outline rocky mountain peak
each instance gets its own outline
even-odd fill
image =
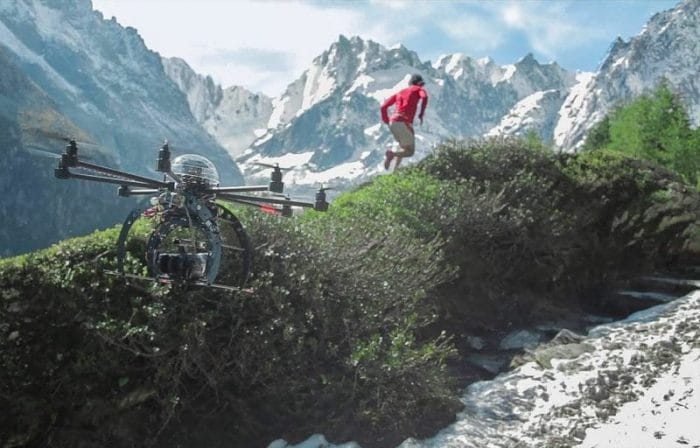
[[[638,35],[626,42],[619,38],[614,43],[594,79],[584,88],[577,91],[577,97],[565,100],[567,121],[559,126],[555,143],[566,149],[574,150],[582,145],[586,132],[616,106],[658,86],[662,79],[667,80],[672,88],[685,100],[691,119],[695,125],[700,124],[700,85],[697,74],[700,70],[700,47],[694,44],[700,40],[700,3],[696,0],[684,0],[672,9],[655,14]]]
[[[539,65],[538,61],[534,57],[533,53],[529,52],[523,57],[515,63],[515,66],[519,68],[533,67]]]
[[[224,184],[240,184],[244,180],[233,159],[193,116],[186,97],[176,84],[168,79],[159,54],[149,49],[135,28],[123,27],[115,20],[105,20],[102,14],[93,10],[90,0],[25,0],[13,2],[0,2],[0,50],[6,55],[7,64],[23,74],[35,91],[29,98],[47,98],[51,106],[31,110],[31,119],[25,124],[17,113],[17,104],[7,92],[0,90],[0,117],[4,117],[3,130],[29,125],[36,133],[71,134],[78,130],[97,146],[111,166],[146,176],[156,176],[155,164],[158,148],[167,138],[176,156],[193,149],[216,164]],[[26,198],[29,190],[20,192],[20,185],[31,183],[43,186],[52,194],[51,199],[40,201],[61,204],[81,201],[85,194],[69,196],[74,183],[85,190],[95,189],[95,185],[84,186],[80,181],[73,181],[57,186],[53,173],[53,159],[47,164],[33,160],[36,153],[41,157],[62,151],[65,144],[59,140],[23,138],[12,142],[14,155],[8,159],[2,177]],[[120,207],[133,206],[134,202],[118,199],[110,185],[109,202],[102,199],[100,203],[109,204],[107,213],[97,213],[90,208],[63,216],[61,223],[64,228],[77,233],[92,229],[108,220],[113,223],[123,220],[123,215],[115,216]],[[43,206],[20,212],[23,220],[40,223],[46,216]],[[46,231],[52,224],[36,227],[35,241],[46,243],[54,234]],[[0,212],[12,209],[12,198],[0,200]],[[72,126],[56,129],[57,117]],[[38,170],[26,169],[33,164],[42,168]],[[88,155],[90,150],[84,148],[82,153]]]
[[[240,86],[231,86],[224,89],[213,81],[211,77],[198,74],[183,60],[178,58],[163,58],[163,66],[168,77],[186,94],[190,110],[199,123],[225,148],[231,156],[236,157],[266,130],[272,107],[271,99],[263,94],[254,93]]]

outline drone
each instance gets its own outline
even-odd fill
[[[149,208],[141,207],[134,208],[123,223],[117,241],[117,275],[139,277],[124,271],[127,237],[134,223],[141,217],[155,218],[155,225],[147,240],[145,258],[149,274],[146,279],[162,283],[209,286],[230,289],[244,287],[251,271],[253,247],[245,229],[226,203],[236,203],[260,208],[262,211],[287,217],[292,216],[294,207],[312,208],[318,211],[327,211],[329,206],[326,195],[327,188],[322,187],[316,192],[314,203],[283,197],[284,186],[282,171],[287,169],[274,165],[259,163],[263,167],[272,168],[271,180],[268,185],[239,186],[220,186],[218,173],[213,163],[204,157],[194,154],[183,154],[171,161],[171,152],[167,140],[158,151],[156,171],[163,173],[163,180],[153,179],[81,160],[78,155],[78,143],[73,139],[66,139],[68,143],[53,173],[59,179],[77,179],[117,185],[120,197],[151,196]],[[221,270],[235,269],[235,264],[239,264],[238,279],[235,286],[215,283]],[[227,223],[225,233],[222,228],[222,223]],[[231,254],[224,257],[224,251]]]

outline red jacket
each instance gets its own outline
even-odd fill
[[[416,85],[412,85],[387,98],[381,106],[381,117],[383,122],[388,124],[390,120],[387,111],[389,107],[395,104],[397,108],[391,117],[391,121],[403,121],[412,126],[418,103],[422,98],[422,104],[419,118],[422,119],[428,102],[428,97],[427,92],[420,86]]]

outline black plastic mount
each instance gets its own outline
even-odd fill
[[[316,193],[315,197],[314,210],[319,211],[327,211],[329,206],[326,196],[325,189],[321,189]]]
[[[158,153],[157,166],[156,170],[159,172],[169,173],[171,169],[170,156],[170,152],[168,143],[166,141],[161,148]]]

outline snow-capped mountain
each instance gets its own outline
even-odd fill
[[[53,135],[71,135],[78,139],[85,139],[89,135],[57,110],[57,105],[12,62],[6,49],[0,45],[0,147],[3,151],[3,159],[0,168],[0,257],[43,247],[49,242],[92,231],[96,226],[104,227],[113,223],[116,216],[124,216],[134,204],[115,202],[115,190],[112,186],[77,182],[57,182],[54,176],[56,161],[53,151],[61,151],[64,143],[47,137]],[[83,154],[96,163],[116,164],[114,159],[93,147],[85,147]],[[45,133],[32,132],[40,127]]]
[[[222,112],[221,89],[199,75],[187,74],[187,78],[197,78],[197,83],[176,81],[188,95],[192,111],[209,131],[235,155],[249,177],[265,176],[255,162],[276,163],[296,167],[286,178],[299,186],[330,182],[336,184],[360,180],[382,171],[381,163],[385,149],[394,143],[387,128],[380,122],[379,107],[386,98],[407,85],[411,73],[423,75],[430,98],[423,126],[416,126],[417,152],[414,161],[424,157],[436,143],[448,138],[524,135],[534,131],[545,141],[567,150],[574,150],[581,145],[587,131],[613,107],[657,86],[662,78],[666,78],[687,104],[694,124],[700,124],[700,86],[696,78],[700,68],[697,42],[700,38],[700,1],[685,0],[672,10],[656,14],[638,36],[629,41],[617,40],[597,73],[567,71],[556,63],[541,64],[530,53],[514,64],[500,66],[488,58],[474,59],[459,53],[442,56],[436,62],[422,61],[416,53],[402,46],[387,48],[370,40],[341,36],[271,103],[263,99],[248,108],[248,119],[235,118],[233,124],[227,121],[235,114]],[[212,116],[222,116],[218,129],[212,129]],[[239,148],[257,136],[242,153]],[[245,92],[243,103],[251,105]]]
[[[163,58],[163,65],[167,74],[186,95],[190,109],[196,120],[233,156],[238,156],[259,137],[266,132],[268,122],[272,112],[272,99],[262,94],[257,94],[239,86],[234,86],[224,89],[213,81],[211,77],[200,75],[193,71],[184,60],[177,58]]]
[[[500,123],[485,134],[488,137],[503,135],[524,135],[532,130],[539,129],[541,134],[546,135],[552,135],[555,124],[556,114],[562,103],[562,92],[555,89],[550,90],[537,91],[519,101],[511,109],[501,120]]]
[[[700,83],[698,76],[700,72],[700,48],[697,44],[700,40],[700,0],[684,0],[671,10],[655,14],[639,34],[626,42],[618,37],[594,78],[583,80],[579,88],[574,89],[564,103],[554,133],[554,141],[559,146],[572,149],[582,144],[586,131],[599,121],[614,107],[656,86],[664,77],[683,99],[688,108],[692,122],[696,125],[700,124]]]
[[[90,0],[23,0],[0,3],[0,44],[7,49],[13,62],[56,103],[60,110],[80,127],[89,131],[95,141],[109,149],[123,168],[152,174],[157,149],[167,137],[176,153],[195,149],[220,167],[221,175],[227,182],[242,181],[238,169],[226,152],[193,118],[184,95],[166,75],[159,55],[146,47],[143,40],[133,27],[124,28],[114,20],[105,20],[100,12],[93,11]]]
[[[311,66],[278,97],[272,101],[273,109],[267,126],[269,130],[253,143],[238,160],[249,175],[256,175],[259,169],[252,163],[257,162],[299,164],[290,176],[296,184],[337,183],[349,179],[363,178],[381,171],[381,162],[387,146],[394,142],[387,128],[380,122],[379,108],[384,99],[406,86],[411,73],[420,73],[425,80],[430,99],[423,126],[416,125],[417,159],[426,155],[436,143],[450,137],[470,137],[492,132],[526,133],[530,129],[545,129],[544,139],[550,137],[555,117],[568,91],[576,83],[576,75],[561,68],[555,63],[541,65],[530,54],[513,65],[500,66],[488,59],[475,60],[460,54],[443,56],[434,64],[421,61],[417,54],[402,46],[387,48],[370,40],[341,37],[312,62]],[[526,104],[537,102],[538,113]],[[504,122],[505,117],[510,117],[510,122]]]

